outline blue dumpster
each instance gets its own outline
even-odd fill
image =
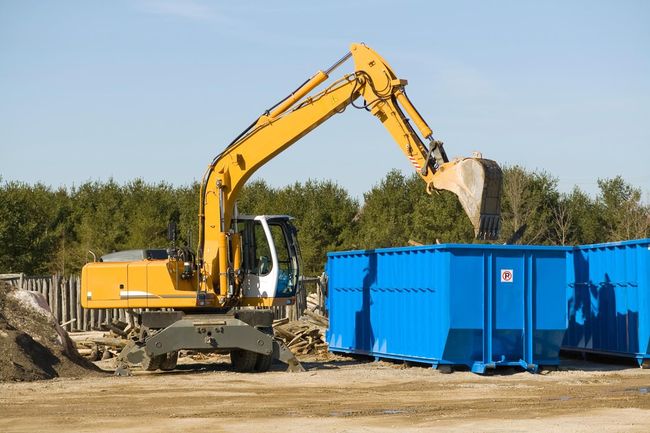
[[[567,259],[569,268],[573,271],[567,289],[567,299],[569,320],[567,333],[562,345],[563,350],[597,353],[635,358],[642,365],[648,366],[650,362],[650,238],[630,241],[580,246],[569,252]]]
[[[539,366],[559,364],[559,350],[566,328],[566,253],[570,248],[558,247],[443,244],[439,245],[328,253],[327,261],[329,326],[327,337],[330,351],[368,355],[377,357],[428,363],[435,367],[443,365],[465,365],[478,374],[499,366],[519,366],[534,372]]]

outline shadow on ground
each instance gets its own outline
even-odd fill
[[[563,354],[559,367],[545,367],[540,370],[541,375],[556,371],[608,372],[638,369],[638,365],[634,359],[589,354],[588,356],[571,354]],[[300,361],[306,371],[315,371],[336,370],[341,368],[375,364],[400,369],[409,369],[413,368],[432,369],[431,365],[427,364],[385,359],[377,361],[374,357],[354,355],[355,356],[337,356],[333,359],[306,358]],[[215,372],[234,372],[227,356],[198,360],[185,359],[172,371],[164,371],[150,372],[144,374],[166,374],[170,375]],[[520,373],[531,374],[520,368],[510,367],[503,367],[487,371],[485,376],[507,376]],[[287,370],[286,365],[277,361],[272,364],[270,372],[283,372]],[[465,372],[470,370],[465,366],[456,366],[451,369],[441,371],[442,373]],[[110,372],[114,367],[107,365],[102,365],[103,371]],[[143,375],[143,372],[136,366],[133,371]]]

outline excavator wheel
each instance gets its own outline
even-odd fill
[[[160,369],[164,371],[169,371],[175,369],[177,365],[178,357],[178,351],[174,351],[163,355],[159,355],[162,357],[160,365]]]
[[[249,372],[253,372],[255,369],[258,357],[257,353],[245,350],[234,350],[230,352],[231,362],[232,366],[235,371],[245,373]]]
[[[257,358],[256,363],[254,369],[254,371],[259,372],[265,372],[269,371],[270,368],[272,363],[272,355],[265,355],[257,354]]]
[[[266,372],[270,369],[273,359],[272,354],[267,355],[257,354],[257,358],[254,369],[255,372]],[[258,330],[273,337],[273,327],[265,327],[263,328],[258,328]]]
[[[152,357],[145,354],[141,362],[142,369],[146,371],[155,371],[161,367],[161,363],[166,356],[165,354]]]

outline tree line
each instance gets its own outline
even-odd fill
[[[0,273],[21,272],[34,275],[57,272],[64,274],[78,273],[83,265],[92,259],[90,250],[98,256],[118,250],[169,246],[166,236],[168,222],[175,221],[179,228],[181,241],[196,246],[199,184],[176,187],[166,183],[147,183],[139,179],[123,184],[114,181],[90,182],[72,188],[52,188],[41,183],[31,184],[0,179]],[[252,181],[241,192],[238,207],[240,212],[248,214],[287,214],[295,217],[302,254],[304,274],[321,274],[328,251],[453,242],[474,243],[472,226],[454,195],[445,191],[426,195],[424,185],[416,174],[406,176],[398,171],[391,171],[364,196],[363,204],[356,200],[342,187],[331,181],[309,181],[280,188],[271,187],[264,181]],[[598,180],[598,193],[594,198],[576,187],[569,193],[559,193],[557,179],[545,172],[527,170],[519,166],[504,168],[501,235],[498,244],[511,240],[521,244],[570,245],[650,237],[650,207],[642,201],[642,191],[619,177]]]

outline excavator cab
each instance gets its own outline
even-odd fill
[[[241,275],[242,279],[241,290],[243,299],[274,299],[282,303],[283,298],[286,304],[292,302],[299,284],[300,256],[297,238],[297,230],[291,222],[291,217],[284,215],[262,216],[252,216],[238,215],[236,224],[237,230],[241,236],[242,254]]]

